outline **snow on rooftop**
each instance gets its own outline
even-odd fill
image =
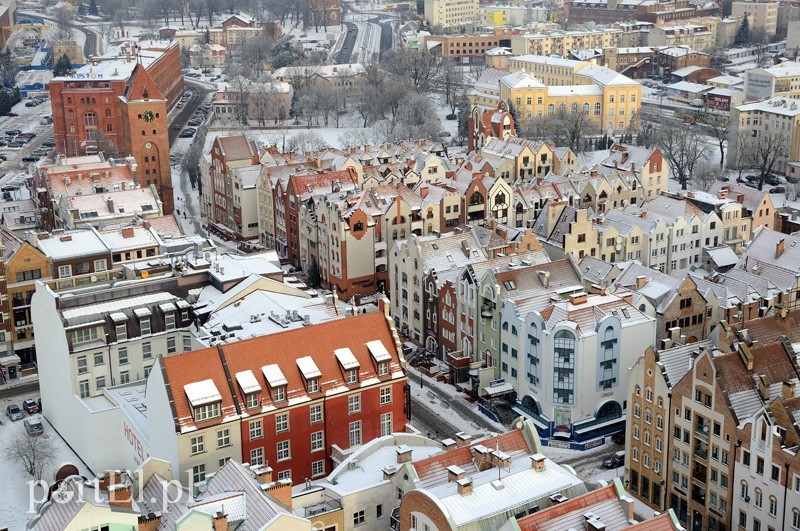
[[[271,388],[281,387],[287,385],[287,381],[279,366],[276,363],[262,367],[262,372],[268,383]]]
[[[306,380],[309,380],[321,377],[321,372],[310,355],[305,357],[299,358],[296,361],[298,368],[301,372]]]
[[[124,313],[120,312],[115,312],[110,315],[111,320],[116,323],[119,322],[123,322],[127,320],[127,316]]]
[[[208,379],[201,381],[192,383],[184,386],[184,390],[189,401],[192,406],[196,407],[215,402],[221,401],[222,397],[212,379]]]
[[[151,310],[147,308],[138,308],[134,309],[134,314],[139,318],[152,316],[152,314]]]
[[[334,350],[334,353],[342,367],[346,370],[352,369],[356,369],[360,367],[359,363],[352,352],[349,348],[342,348]]]
[[[260,392],[262,389],[255,376],[251,370],[247,370],[245,371],[237,372],[235,376],[238,383],[243,393],[248,394]]]
[[[378,363],[391,360],[391,355],[383,344],[381,340],[375,340],[367,343],[367,346],[369,351],[376,363]]]

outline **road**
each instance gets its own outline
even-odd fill
[[[347,29],[347,34],[341,49],[335,58],[336,62],[342,64],[351,62],[350,60],[353,53],[359,28],[353,22],[345,22]]]
[[[179,109],[175,108],[170,112],[169,121],[169,139],[170,145],[172,145],[190,118],[205,99],[206,95],[212,90],[205,84],[194,81],[190,78],[184,78],[185,86],[185,92],[189,92],[191,95],[190,99],[185,102],[183,108]],[[180,129],[174,129],[173,125],[180,125]]]
[[[82,32],[86,35],[84,46],[84,54],[87,58],[91,55],[100,55],[101,51],[98,46],[99,42],[97,38],[97,32],[81,25],[67,24],[70,27]],[[56,22],[55,18],[50,17],[38,12],[29,12],[19,11],[16,16],[28,15],[46,20],[52,22]]]

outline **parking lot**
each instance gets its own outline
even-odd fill
[[[34,106],[26,106],[26,103],[31,102],[31,98],[25,98],[15,105],[11,112],[17,116],[0,116],[0,187],[17,187],[24,182],[29,165],[36,160],[51,157],[55,152],[54,147],[43,146],[43,144],[54,145],[50,140],[53,135],[53,127],[51,123],[43,123],[51,114],[49,98]]]

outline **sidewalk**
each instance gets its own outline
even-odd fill
[[[509,428],[493,421],[478,411],[477,405],[467,402],[463,394],[456,391],[454,387],[440,382],[420,373],[416,368],[409,366],[408,378],[413,397],[424,402],[440,415],[446,417],[456,413],[464,420],[475,424],[479,429],[483,429],[493,433],[505,433]],[[427,395],[431,391],[442,404],[431,403]],[[420,377],[423,381],[420,387]],[[445,408],[440,406],[446,404]]]

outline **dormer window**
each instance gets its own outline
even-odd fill
[[[165,314],[165,329],[168,330],[174,330],[176,327],[175,315],[173,311],[169,313]]]
[[[235,373],[236,380],[246,399],[246,405],[247,409],[252,409],[258,407],[260,404],[260,393],[262,388],[252,371],[248,370]]]
[[[358,373],[360,365],[355,356],[349,348],[341,348],[334,351],[335,355],[345,374],[346,384],[351,385],[358,383]]]
[[[271,390],[273,402],[280,402],[285,400],[286,395],[285,390],[288,383],[283,373],[277,364],[274,364],[262,367],[262,372]]]
[[[140,327],[141,333],[142,335],[146,335],[151,333],[151,322],[150,317],[140,318]]]
[[[277,387],[273,389],[273,401],[276,402],[280,402],[285,400],[285,386],[280,386],[282,387]]]
[[[385,361],[383,362],[378,363],[378,376],[383,377],[383,376],[387,376],[389,372],[388,364],[389,363]]]
[[[312,357],[308,356],[302,358],[298,358],[296,361],[297,366],[306,382],[307,388],[307,392],[310,394],[319,392],[319,379],[322,375],[320,370],[316,365]]]
[[[200,422],[221,416],[221,405],[222,397],[217,388],[213,380],[209,379],[203,381],[191,383],[184,386],[184,391],[192,409],[195,422]]]
[[[373,361],[376,364],[378,375],[382,377],[389,375],[389,363],[392,358],[392,356],[380,340],[375,340],[367,343],[367,346]]]
[[[246,395],[247,409],[251,409],[255,408],[259,406],[259,394],[254,392],[255,393],[250,393]]]
[[[319,392],[319,379],[317,378],[313,378],[307,381],[307,392],[310,394]]]
[[[127,327],[125,323],[116,324],[115,328],[117,341],[122,341],[127,340]]]
[[[351,369],[346,371],[346,382],[349,386],[358,382],[358,370],[356,369]]]

